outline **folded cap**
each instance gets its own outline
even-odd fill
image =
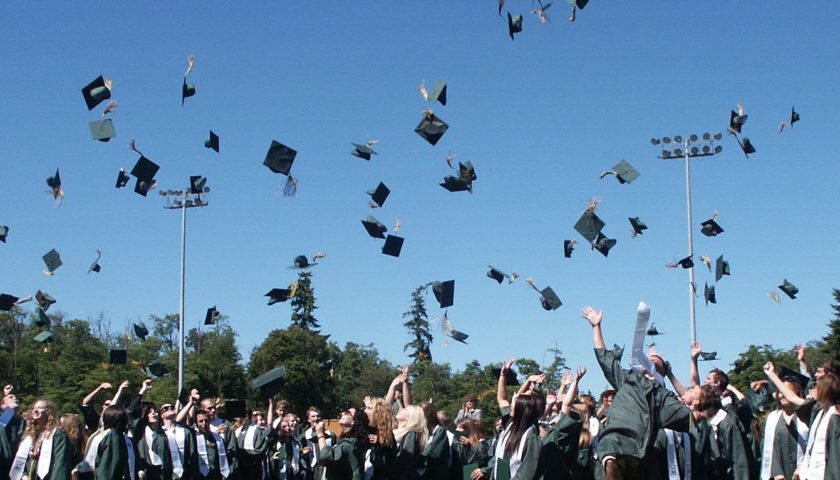
[[[207,178],[199,175],[200,176],[190,176],[190,194],[200,194],[205,193],[206,188]]]
[[[276,141],[272,140],[272,142],[264,160],[263,165],[267,166],[272,172],[285,175],[289,175],[290,170],[297,154],[297,151],[286,146]]]
[[[52,332],[48,331],[43,331],[34,337],[35,341],[39,343],[48,343],[53,341],[54,335]]]
[[[518,381],[517,374],[513,368],[509,368],[505,375],[506,382],[506,386],[519,386],[520,382]],[[502,368],[492,368],[491,371],[493,375],[498,379],[501,375]]]
[[[617,244],[617,240],[609,238],[599,232],[595,240],[592,245],[595,249],[605,257],[608,257],[609,251]]]
[[[716,304],[715,284],[710,286],[706,282],[704,289],[704,297],[707,306],[709,303]]]
[[[148,193],[151,189],[156,187],[156,181],[153,179],[148,181],[139,179],[138,178],[135,182],[134,192],[142,196],[146,197]]]
[[[316,264],[309,263],[308,258],[304,255],[299,255],[294,258],[293,263],[293,268],[302,269],[308,268]]]
[[[214,306],[207,309],[204,322],[204,325],[212,325],[216,323],[220,317],[220,314],[215,306]]]
[[[54,249],[52,249],[42,257],[45,264],[49,273],[53,273],[57,269],[63,265],[59,252]]]
[[[448,125],[431,111],[424,111],[424,117],[415,129],[416,133],[432,145],[436,145],[441,138],[448,129]]]
[[[40,290],[38,290],[35,295],[35,299],[39,306],[46,311],[52,305],[56,303],[56,299],[47,293]]]
[[[621,160],[619,163],[612,167],[612,171],[615,173],[616,177],[621,184],[631,183],[640,176],[639,172],[634,168],[625,160]]]
[[[748,116],[745,114],[738,115],[740,114],[732,109],[730,117],[730,122],[729,129],[735,132],[741,133],[741,128],[746,121]]]
[[[646,332],[646,335],[651,336],[657,336],[663,334],[663,332],[659,332],[656,327],[655,323],[652,322]]]
[[[705,221],[701,224],[701,231],[705,236],[712,237],[716,236],[725,231],[713,218]]]
[[[634,236],[637,235],[642,235],[643,231],[648,229],[647,225],[641,221],[639,217],[631,217],[633,218],[628,218],[634,232]]]
[[[361,221],[367,232],[371,237],[376,238],[385,238],[385,232],[387,232],[388,228],[374,217],[369,215],[366,220]]]
[[[451,280],[443,282],[432,282],[432,291],[441,308],[448,308],[454,304],[454,280]]]
[[[107,142],[112,138],[116,137],[115,130],[111,119],[106,119],[89,122],[89,126],[92,138],[102,142]]]
[[[509,35],[512,40],[514,39],[514,34],[521,32],[522,30],[523,19],[522,15],[512,16],[509,11],[507,14],[508,18],[508,23]]]
[[[141,340],[145,340],[147,335],[149,335],[149,331],[145,325],[142,321],[133,324],[133,328],[135,335]]]
[[[683,268],[684,269],[688,269],[694,267],[694,263],[691,255],[678,261],[673,265],[674,267],[679,266]]]
[[[606,224],[594,213],[588,210],[583,213],[577,222],[574,226],[574,229],[584,237],[589,243],[594,242]]]
[[[470,336],[467,334],[453,329],[446,332],[447,336],[458,342],[462,343],[467,344],[465,340]]]
[[[187,83],[186,75],[183,80],[182,89],[182,107],[186,98],[191,97],[195,95],[196,91],[195,85],[191,83]]]
[[[170,371],[163,363],[156,361],[147,364],[147,367],[144,372],[148,378],[154,379],[169,375]]]
[[[246,417],[246,401],[239,399],[229,399],[225,401],[224,408],[224,414],[223,418],[232,421],[237,418],[241,418]]]
[[[699,353],[700,357],[700,361],[712,361],[717,359],[717,352],[701,352]]]
[[[354,149],[351,153],[352,155],[366,160],[370,160],[372,155],[376,155],[379,154],[367,145],[363,145],[352,143]]]
[[[554,291],[551,287],[547,287],[540,291],[541,295],[540,300],[542,307],[546,310],[552,311],[557,309],[562,306],[562,302]]]
[[[382,253],[390,256],[399,257],[404,242],[404,238],[397,236],[388,234],[385,243],[382,248]]]
[[[103,76],[100,76],[87,85],[81,90],[87,107],[89,111],[96,107],[100,103],[105,100],[111,98],[111,91]]]
[[[144,156],[141,156],[131,170],[130,174],[139,180],[147,182],[151,182],[154,178],[160,167],[156,164]]]
[[[489,268],[487,275],[490,278],[497,281],[500,285],[504,279],[508,276],[499,270],[491,266],[488,266]]]
[[[588,4],[589,0],[574,0],[575,6],[579,9],[584,9],[587,4]]]
[[[796,112],[794,107],[792,107],[791,111],[790,122],[790,126],[792,127],[794,123],[800,120],[800,114]]]
[[[127,364],[127,350],[123,349],[111,349],[109,353],[109,363],[112,365],[122,365]]]
[[[220,147],[220,139],[218,135],[211,130],[209,132],[209,137],[204,143],[205,147],[213,150],[217,153],[219,153]]]
[[[51,187],[53,191],[54,195],[56,195],[56,192],[60,191],[62,183],[61,181],[60,172],[58,168],[53,176],[48,177],[46,181],[47,185]]]
[[[119,169],[118,175],[115,186],[117,189],[125,187],[130,180],[130,176],[126,173],[124,169]]]
[[[742,137],[739,141],[740,146],[745,155],[748,159],[749,154],[752,154],[756,152],[755,147],[751,143],[748,137]]]
[[[263,374],[251,381],[251,389],[259,389],[261,398],[265,401],[278,393],[282,387],[286,371],[285,366],[280,366]]]
[[[286,301],[290,298],[292,293],[291,289],[286,289],[274,288],[264,295],[265,296],[269,297],[268,305],[272,305],[276,303],[281,303]]]
[[[7,236],[9,231],[9,227],[5,225],[0,225],[0,242],[6,243]]]
[[[436,101],[445,106],[447,101],[447,85],[443,80],[438,80],[436,83],[434,88],[430,94],[429,93],[428,101],[432,102]]]
[[[794,300],[799,291],[800,290],[786,279],[784,279],[783,284],[777,287],[790,298]]]
[[[0,311],[4,311],[8,312],[15,306],[19,299],[20,298],[9,294],[4,293],[0,295]]]
[[[574,249],[574,244],[577,243],[573,240],[564,240],[564,256],[567,258],[571,258],[572,253]]]
[[[723,275],[730,275],[730,266],[728,261],[724,260],[723,254],[716,259],[715,274],[715,280],[718,281],[721,279]]]
[[[379,207],[383,206],[390,193],[390,191],[384,183],[380,182],[375,190],[367,192],[371,197],[373,204]]]
[[[52,325],[51,319],[49,317],[46,313],[44,309],[39,306],[36,309],[37,315],[37,319],[35,322],[36,326],[45,328],[50,330]]]

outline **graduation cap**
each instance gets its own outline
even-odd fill
[[[112,365],[122,365],[127,364],[127,350],[123,349],[111,349],[109,353],[109,363]]]
[[[718,281],[725,275],[730,276],[730,267],[729,262],[723,259],[723,254],[716,259],[715,272],[715,280]]]
[[[744,137],[739,140],[739,144],[746,157],[749,158],[749,154],[752,154],[756,152],[755,147],[751,143],[748,137]]]
[[[711,285],[711,286],[706,283],[704,289],[704,297],[707,306],[709,303],[717,304],[716,300],[715,285]]]
[[[489,269],[487,273],[487,276],[492,279],[497,281],[500,285],[507,276],[508,275],[492,266],[488,266]]]
[[[594,242],[604,227],[606,223],[598,217],[591,209],[587,209],[587,211],[583,213],[574,226],[574,229],[584,237],[589,243]]]
[[[609,251],[617,244],[617,240],[608,238],[600,232],[599,232],[595,240],[592,245],[595,249],[605,257],[608,257]]]
[[[404,242],[404,238],[394,235],[387,235],[385,243],[382,248],[382,253],[390,256],[399,257]]]
[[[54,199],[57,199],[61,196],[63,196],[63,192],[61,186],[62,184],[60,176],[60,172],[58,168],[53,176],[49,177],[46,180],[47,185],[51,188]]]
[[[297,151],[274,140],[272,142],[264,160],[263,164],[273,172],[287,176],[287,180],[284,189],[284,196],[293,196],[296,192],[297,181],[290,173],[294,161],[297,154]]]
[[[468,344],[465,340],[470,336],[467,334],[453,329],[447,331],[446,335],[454,340],[464,344]]]
[[[699,353],[700,357],[700,361],[712,361],[717,359],[717,352],[701,352]]]
[[[212,325],[216,323],[220,317],[220,313],[215,306],[214,306],[207,309],[205,318],[204,325]]]
[[[160,167],[152,161],[142,155],[135,164],[130,173],[133,176],[140,180],[149,182],[153,180]]]
[[[383,206],[390,193],[390,190],[384,183],[380,182],[377,187],[373,190],[367,193],[371,196],[372,205],[379,207]]]
[[[328,372],[334,368],[334,361],[331,359],[326,360],[328,361],[322,362],[319,366],[319,371],[324,372]]]
[[[37,314],[37,319],[35,322],[36,326],[48,328],[46,329],[51,329],[52,323],[50,319],[46,313],[44,309],[39,306],[36,310]]]
[[[372,155],[377,155],[378,153],[371,148],[369,144],[362,145],[353,143],[354,149],[351,153],[353,156],[367,160],[370,160]]]
[[[200,194],[205,193],[206,189],[207,178],[199,175],[200,176],[190,176],[190,194]]]
[[[265,296],[269,297],[268,304],[269,306],[279,302],[284,302],[288,300],[292,295],[292,289],[286,289],[274,288],[264,295]]]
[[[259,389],[261,398],[267,400],[278,393],[284,382],[284,378],[286,374],[286,370],[284,366],[280,366],[263,374],[251,381],[251,389]]]
[[[794,107],[792,105],[790,120],[789,124],[792,127],[794,123],[800,120],[800,114],[796,112]]]
[[[733,110],[731,111],[729,129],[734,132],[741,133],[741,129],[746,121],[748,116],[742,113],[740,114]]]
[[[724,229],[715,221],[715,217],[712,218],[701,223],[701,233],[708,237],[713,237],[718,235],[724,232]]]
[[[89,126],[92,138],[101,142],[107,142],[112,138],[116,137],[115,130],[111,119],[102,119],[104,120],[93,121],[89,123]]]
[[[431,102],[435,102],[436,101],[445,106],[447,101],[447,84],[442,80],[438,80],[435,85],[434,89],[432,91],[428,96],[427,100]]]
[[[229,399],[225,401],[224,408],[224,418],[228,420],[232,421],[237,418],[241,418],[246,417],[246,401],[241,399]]]
[[[182,106],[183,106],[186,98],[191,97],[195,95],[196,91],[195,85],[191,83],[187,83],[186,75],[183,80],[182,89]]]
[[[441,308],[446,308],[452,306],[454,303],[454,287],[455,281],[453,280],[442,282],[432,282],[432,291]]]
[[[52,305],[56,303],[56,299],[47,293],[40,290],[38,290],[35,295],[35,299],[39,306],[46,311]]]
[[[618,164],[614,165],[610,171],[603,172],[599,178],[603,178],[608,175],[615,175],[618,180],[621,184],[631,183],[640,176],[639,172],[625,160],[621,160]]]
[[[63,265],[59,252],[54,249],[52,249],[42,257],[45,264],[47,268],[48,275],[52,275],[54,271]]]
[[[310,263],[308,259],[305,255],[299,255],[294,258],[293,262],[293,266],[290,268],[304,269],[308,268],[317,264],[313,263]]]
[[[135,335],[141,340],[145,340],[147,335],[149,335],[149,331],[145,325],[142,321],[133,324],[133,328]]]
[[[425,110],[423,118],[415,129],[416,133],[432,145],[436,145],[440,139],[448,129],[449,127],[445,122],[438,117],[430,110]]]
[[[683,267],[681,268],[686,269],[693,268],[694,264],[692,256],[688,256],[674,263],[666,265],[667,267],[674,268],[678,266]]]
[[[97,249],[97,256],[95,260],[90,265],[87,273],[95,272],[98,273],[101,271],[101,266],[99,265],[99,261],[101,258],[101,251]]]
[[[522,31],[523,17],[520,15],[512,16],[509,11],[507,14],[508,18],[508,25],[509,35],[512,40],[514,40],[514,34],[518,33]]]
[[[628,218],[628,219],[633,229],[633,236],[642,235],[643,231],[648,229],[647,225],[639,219],[639,217]]]
[[[153,179],[148,181],[137,179],[135,183],[134,192],[142,196],[146,197],[148,193],[151,189],[156,187],[156,181]]]
[[[20,298],[9,294],[2,293],[4,294],[0,294],[0,311],[9,311],[15,306],[19,299]]]
[[[799,290],[796,286],[791,283],[786,279],[784,279],[783,284],[777,287],[791,299],[795,299],[797,293],[798,295]]]
[[[800,384],[801,388],[804,390],[807,386],[811,379],[807,376],[801,373],[787,367],[782,366],[779,372],[778,376],[781,380],[785,381],[789,381]]]
[[[459,177],[450,176],[446,176],[443,183],[439,184],[444,188],[451,192],[463,191],[466,190],[472,192],[472,182],[477,179],[474,167],[469,160],[464,162],[459,162]]]
[[[48,331],[42,331],[42,332],[35,336],[34,339],[37,342],[43,344],[52,342],[54,335],[52,332]]]
[[[125,187],[129,181],[130,177],[125,170],[121,168],[118,173],[118,175],[115,186],[117,189]]]
[[[156,379],[170,374],[170,370],[161,362],[156,361],[148,363],[146,369],[142,371],[146,376],[152,379]]]
[[[562,306],[562,302],[554,291],[551,287],[547,287],[540,291],[541,292],[540,301],[543,308],[548,311],[552,311],[557,309]]]
[[[219,136],[211,130],[209,132],[209,137],[204,143],[205,148],[213,149],[216,153],[219,153],[220,147]]]
[[[514,368],[509,368],[505,374],[506,384],[508,386],[519,386],[520,384],[517,377],[517,373],[512,369]],[[501,376],[502,368],[492,368],[491,371],[493,375],[497,378]]]
[[[380,222],[373,216],[368,216],[366,220],[361,221],[364,227],[369,235],[374,238],[386,238],[384,233],[388,230],[386,226]]]
[[[103,101],[111,97],[110,82],[105,80],[101,75],[84,87],[81,91],[88,109],[90,111]]]
[[[655,323],[652,322],[646,332],[646,335],[651,336],[656,336],[664,334],[664,333],[658,331],[656,327]]]
[[[742,356],[737,359],[733,364],[735,373],[739,374],[748,368],[753,364],[753,361],[747,357]]]
[[[0,225],[0,242],[6,243],[6,239],[9,231],[9,227],[4,225]]]
[[[571,258],[572,253],[574,249],[574,245],[576,244],[576,240],[564,240],[564,256],[567,258]]]

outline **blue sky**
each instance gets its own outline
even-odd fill
[[[590,330],[578,311],[590,304],[606,311],[606,341],[630,344],[637,303],[645,300],[662,335],[656,343],[687,379],[688,331],[687,273],[663,265],[687,255],[683,163],[658,159],[650,137],[726,131],[730,111],[740,102],[750,117],[743,130],[759,151],[747,160],[731,137],[724,137],[722,155],[693,161],[695,255],[726,256],[733,273],[717,284],[718,305],[697,304],[698,336],[726,367],[749,343],[785,346],[823,336],[837,272],[838,192],[834,163],[838,104],[838,6],[827,1],[804,9],[780,2],[591,2],[571,24],[567,2],[555,1],[547,24],[539,24],[527,0],[508,0],[506,10],[525,15],[524,31],[512,42],[493,2],[435,0],[426,2],[39,2],[5,6],[0,45],[0,112],[0,224],[11,228],[7,244],[0,245],[0,291],[21,296],[43,289],[58,299],[57,308],[73,319],[105,314],[119,330],[132,321],[178,311],[180,217],[154,192],[146,198],[112,187],[119,167],[130,169],[138,157],[126,147],[130,140],[161,168],[156,180],[162,189],[182,188],[191,174],[208,176],[210,207],[188,211],[187,325],[195,327],[212,304],[230,318],[245,358],[271,329],[289,325],[289,304],[267,305],[263,293],[296,280],[296,272],[287,268],[296,255],[325,251],[329,256],[312,271],[323,331],[339,342],[373,343],[385,358],[402,364],[407,336],[402,325],[412,289],[427,281],[456,279],[455,304],[448,312],[454,327],[471,334],[468,345],[443,345],[439,330],[432,354],[458,368],[474,358],[484,364],[512,356],[542,359],[556,343],[572,365],[583,364],[592,370],[583,387],[600,390],[604,383],[593,362]],[[372,213],[389,227],[400,217],[405,244],[400,258],[385,257],[359,224],[369,213],[366,192],[382,181],[393,191],[384,206]],[[117,137],[106,144],[91,140],[88,128],[105,104],[88,113],[79,90],[100,74],[112,79]],[[607,259],[589,250],[572,227],[591,197],[598,197],[606,235],[619,240]],[[301,182],[296,198],[281,197],[283,178],[261,165],[272,139],[299,150],[292,172]],[[536,293],[522,282],[500,286],[485,276],[488,264],[534,278],[538,287],[552,286],[565,304],[556,312],[543,311]],[[449,193],[437,185],[450,172],[444,159],[451,150],[477,168],[474,193]],[[434,148],[412,132],[428,105],[451,127]],[[415,89],[422,79],[430,86],[440,78],[449,84],[447,106],[426,104]],[[626,186],[598,175],[624,158],[634,165],[642,177]],[[766,294],[786,278],[801,288],[799,299],[776,304]],[[190,78],[198,93],[180,106],[180,87],[188,53],[198,58]],[[59,167],[67,197],[58,208],[46,191],[45,179]],[[41,256],[55,247],[65,262],[53,278],[43,278]],[[726,233],[714,238],[701,237],[698,225],[717,210]],[[351,145],[380,139],[371,162],[350,156]],[[777,128],[795,104],[802,120],[779,135]],[[628,218],[639,216],[651,229],[631,240]],[[210,128],[221,136],[220,155],[202,147]],[[101,274],[85,275],[98,247],[103,253]],[[571,260],[562,257],[565,238],[580,242]],[[698,286],[715,278],[700,265]],[[429,294],[430,316],[442,314]]]

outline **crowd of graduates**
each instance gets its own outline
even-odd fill
[[[586,369],[566,373],[559,385],[547,385],[545,374],[528,376],[511,397],[508,388],[518,383],[511,359],[501,365],[497,386],[498,417],[488,433],[475,395],[468,395],[453,422],[449,414],[436,408],[432,399],[417,405],[412,399],[408,366],[401,369],[383,398],[365,396],[363,405],[346,405],[337,421],[326,421],[314,405],[299,415],[289,410],[290,404],[269,394],[265,404],[246,408],[244,402],[203,398],[196,389],[172,402],[156,405],[143,400],[154,382],[148,378],[130,399],[127,381],[97,409],[93,403],[112,386],[105,382],[79,402],[79,412],[59,414],[49,400],[39,399],[27,410],[21,410],[12,386],[4,387],[0,417],[0,479],[53,480],[80,479],[115,480],[230,479],[360,480],[383,479],[475,480],[490,479],[650,479],[673,480],[708,479],[840,479],[840,368],[831,360],[818,367],[812,376],[800,348],[800,372],[776,371],[771,363],[764,365],[765,378],[754,380],[745,395],[729,383],[725,372],[713,368],[701,385],[698,368],[699,344],[692,345],[689,388],[677,379],[664,357],[652,350],[640,355],[635,344],[629,370],[621,367],[623,348],[607,349],[602,334],[603,313],[587,306],[581,313],[592,327],[595,356],[610,387],[597,399],[577,391]],[[639,315],[645,315],[646,305],[640,304]]]

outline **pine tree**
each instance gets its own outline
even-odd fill
[[[834,319],[828,322],[829,332],[823,338],[821,349],[822,353],[826,355],[830,359],[840,363],[840,289],[833,289],[833,295],[835,302],[831,307],[834,313]]]
[[[292,325],[302,327],[319,334],[320,325],[314,314],[314,310],[317,310],[316,300],[311,282],[312,273],[308,271],[300,271],[295,294],[291,300],[291,305],[293,312],[291,318]]]
[[[412,340],[404,346],[404,351],[411,351],[410,357],[414,358],[415,363],[432,360],[430,346],[433,339],[430,329],[425,303],[424,294],[427,290],[428,284],[417,287],[411,295],[411,308],[403,314],[403,318],[410,319],[403,324],[409,331]]]

